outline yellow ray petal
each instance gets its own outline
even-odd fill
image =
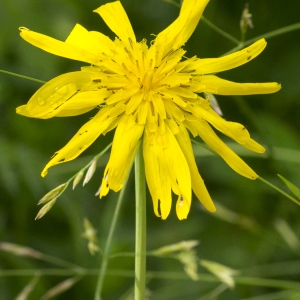
[[[78,71],[78,72],[67,73],[54,78],[46,83],[39,89],[36,92],[31,98],[27,104],[27,111],[32,117],[45,119],[50,118],[58,114],[62,110],[64,105],[67,105],[68,108],[81,108],[85,109],[85,103],[81,101],[77,101],[76,99],[80,99],[81,95],[76,98],[74,103],[80,103],[80,107],[76,106],[71,106],[73,105],[66,102],[72,101],[72,97],[80,90],[93,81],[91,81],[92,73]],[[96,106],[102,102],[100,97],[98,103],[95,98],[90,99],[92,100],[86,103],[86,107]]]
[[[203,121],[193,122],[193,125],[196,129],[198,134],[204,142],[223,158],[226,163],[235,171],[241,175],[246,177],[250,179],[256,179],[258,176],[247,164],[218,137],[206,121],[202,120]]]
[[[76,116],[80,114],[82,114],[91,110],[95,108],[95,105],[92,105],[94,106],[84,108],[76,109],[64,109],[55,114],[55,117],[61,117]],[[31,116],[27,110],[27,105],[24,105],[17,107],[16,112],[21,115],[28,117],[34,118],[35,117]]]
[[[93,143],[106,127],[110,124],[111,120],[105,117],[107,110],[102,108],[95,117],[82,126],[72,139],[61,149],[55,153],[53,157],[45,167],[41,174],[43,177],[47,175],[49,168],[55,165],[69,161],[73,160],[77,157],[86,149]]]
[[[59,111],[59,112],[55,114],[55,117],[67,117],[76,116],[82,114],[83,114],[90,111],[95,108],[95,106],[91,106],[91,107],[82,108],[78,109],[63,109]]]
[[[240,143],[242,143],[249,139],[250,137],[249,133],[245,127],[241,124],[234,122],[227,121],[214,112],[212,109],[205,109],[200,106],[201,105],[196,105],[191,107],[192,112],[196,114],[199,118],[202,118],[209,122],[212,125],[218,130],[236,141]]]
[[[108,175],[109,165],[108,163],[105,169],[104,174],[101,185],[99,191],[99,197],[100,199],[108,194],[109,190]]]
[[[182,5],[179,16],[173,23],[160,33],[156,36],[155,45],[159,46],[164,48],[162,56],[165,56],[171,49],[175,50],[179,48],[187,41],[194,31],[199,21],[205,7],[210,0],[185,0]]]
[[[281,85],[275,82],[269,83],[237,83],[225,80],[213,75],[206,75],[208,76],[195,77],[195,82],[198,81],[199,83],[199,90],[195,92],[203,92],[215,94],[226,95],[242,95],[263,94],[267,94],[276,92],[281,89]]]
[[[159,116],[157,112],[154,108],[153,101],[149,102],[149,106],[147,118],[146,125],[147,123],[147,129],[148,127],[149,131],[155,133],[158,129]]]
[[[24,116],[33,118],[33,116],[31,116],[27,109],[27,105],[23,105],[16,108],[16,113],[17,113]]]
[[[127,118],[123,115],[122,119],[115,132],[109,163],[108,180],[110,189],[114,190],[115,192],[119,191],[122,187],[131,162],[135,153],[137,144],[142,135],[144,130],[144,126],[135,123],[134,118]]]
[[[145,134],[143,140],[143,153],[145,164],[145,170],[146,178],[149,189],[153,202],[155,214],[163,219],[166,219],[170,212],[172,199],[171,194],[171,185],[168,171],[164,153],[161,145],[155,142],[151,144],[149,135],[151,135],[150,131],[145,128]]]
[[[197,123],[195,122],[184,121],[182,124],[187,128],[194,137],[198,136],[197,130],[196,129],[194,125],[193,124]]]
[[[246,63],[250,61],[260,54],[265,48],[267,43],[266,43],[265,39],[261,39],[248,47],[240,51],[235,52],[231,54],[218,58],[213,58],[199,59],[188,65],[185,69],[194,69],[195,73],[202,74],[207,74],[216,73],[231,69],[237,67]]]
[[[180,122],[183,122],[185,119],[183,112],[179,107],[170,100],[166,99],[165,98],[164,102],[166,110],[169,116],[173,116],[174,118]]]
[[[128,85],[123,89],[120,90],[111,96],[106,100],[106,104],[110,105],[115,103],[121,100],[128,99],[130,98],[140,90],[140,86],[137,84],[131,84],[129,85]]]
[[[126,112],[128,115],[134,113],[135,111],[139,106],[144,96],[144,94],[142,90],[141,90],[136,93],[136,94],[132,96],[126,106]]]
[[[174,120],[172,117],[169,117],[165,119],[166,125],[168,125],[168,126],[172,132],[174,134],[172,135],[176,135],[179,131],[178,125]]]
[[[99,57],[107,57],[103,53],[110,55],[112,51],[115,47],[113,42],[107,37],[99,32],[95,33],[90,32],[83,27],[79,24],[76,24],[75,26],[67,38],[65,43],[72,45],[79,48],[84,48],[84,50],[95,55]]]
[[[149,107],[149,102],[147,100],[143,100],[140,104],[138,110],[137,118],[138,120],[138,124],[143,125],[146,123]]]
[[[168,147],[163,149],[170,174],[170,176],[175,177],[177,183],[180,191],[181,201],[185,201],[190,207],[191,201],[191,177],[189,167],[185,157],[177,141],[168,126],[166,126],[165,130],[168,143]]]
[[[197,99],[198,95],[190,91],[186,88],[178,87],[172,87],[174,88],[170,88],[169,90],[178,95],[182,97],[188,98]]]
[[[259,153],[263,153],[267,150],[265,148],[254,140],[252,139],[247,140],[244,144],[243,142],[242,146],[254,152]]]
[[[119,117],[117,118],[110,123],[108,127],[104,130],[102,134],[104,135],[108,132],[116,128],[119,124],[121,120],[121,118]]]
[[[250,135],[246,128],[241,124],[235,122],[231,122],[227,121],[221,117],[210,108],[204,108],[199,105],[188,105],[188,109],[199,118],[203,118],[218,130],[234,140],[244,147],[252,151],[259,153],[265,153],[265,148],[250,138]]]
[[[163,120],[164,119],[166,118],[166,112],[164,102],[161,97],[160,95],[156,94],[152,94],[151,96],[153,104],[155,108]]]
[[[98,13],[102,18],[108,26],[121,40],[127,44],[129,44],[132,42],[135,43],[136,41],[135,35],[127,15],[120,1],[117,1],[110,3],[101,6],[97,9],[93,11]],[[130,38],[131,42],[129,42]]]
[[[97,65],[99,62],[99,58],[95,54],[91,53],[84,48],[84,44],[80,47],[69,44],[66,43],[36,32],[30,30],[24,27],[20,27],[21,32],[20,34],[22,38],[31,44],[39,48],[52,54],[60,56],[71,59],[89,63]]]
[[[189,135],[184,126],[181,123],[179,126],[180,132],[175,136],[177,140],[180,147],[184,154],[190,169],[191,175],[192,188],[197,197],[207,210],[215,213],[216,209],[212,200],[207,190],[203,180],[200,175],[196,164]],[[178,210],[183,210],[184,208],[181,202],[178,202],[177,206],[176,206]]]
[[[66,101],[68,102],[64,103],[64,108],[83,108],[89,106],[95,106],[100,104],[104,102],[106,98],[113,94],[112,93],[112,92],[106,88],[101,89],[89,91],[85,91],[79,92],[72,97],[71,101]]]
[[[178,217],[179,221],[180,220],[186,219],[190,210],[190,203],[187,202],[182,200],[181,196],[179,196],[177,201],[176,204],[176,213]]]
[[[183,108],[185,108],[187,105],[187,103],[183,100],[181,96],[178,96],[178,94],[174,92],[170,89],[162,89],[161,93],[163,94],[165,98],[169,98],[177,105]]]

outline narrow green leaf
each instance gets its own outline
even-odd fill
[[[296,197],[300,200],[300,189],[293,184],[285,178],[279,174],[278,175],[278,176],[287,186]]]

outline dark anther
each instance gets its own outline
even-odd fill
[[[132,38],[128,38],[131,48],[133,49],[133,43],[131,39]]]
[[[192,70],[181,71],[180,73],[193,73],[197,71],[194,69]]]
[[[153,116],[155,116],[154,105],[153,107],[153,103],[151,100],[150,104],[152,115]]]

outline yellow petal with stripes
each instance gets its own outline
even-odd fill
[[[179,16],[173,23],[160,33],[156,36],[155,45],[161,46],[162,50],[163,49],[161,54],[163,58],[169,51],[175,50],[179,48],[187,41],[194,31],[199,21],[204,9],[209,1],[209,0],[187,0],[183,2]]]
[[[171,184],[165,156],[162,145],[157,143],[158,142],[151,143],[150,135],[154,135],[146,129],[145,134],[143,138],[143,153],[145,164],[145,173],[147,182],[151,196],[152,197],[155,214],[163,219],[166,219],[170,212],[172,199],[171,194]]]
[[[215,206],[207,190],[203,180],[199,174],[191,144],[190,138],[187,131],[184,126],[180,123],[179,128],[180,132],[175,136],[181,149],[183,152],[188,163],[191,175],[192,188],[194,192],[199,200],[204,206],[208,211],[213,212],[216,210]],[[183,208],[179,201],[177,205],[179,210]]]
[[[194,73],[199,74],[209,74],[216,73],[228,70],[242,65],[250,61],[260,54],[265,48],[267,43],[266,43],[265,39],[261,39],[244,49],[222,57],[218,58],[209,58],[199,59],[188,65],[184,70],[190,69],[194,69]]]
[[[204,121],[194,122],[193,125],[196,129],[198,134],[204,142],[223,158],[226,163],[236,172],[243,176],[244,176],[250,179],[255,179],[259,176],[233,151],[219,138],[206,121],[202,120]]]
[[[129,165],[130,165],[135,154],[137,149],[136,149],[138,142],[142,135],[144,130],[144,126],[135,123],[133,118],[127,118],[123,116],[121,121],[118,126],[115,132],[111,153],[108,165],[109,165],[108,176],[109,187],[116,192],[120,190],[122,187],[128,171]]]
[[[107,37],[99,32],[95,33],[89,31],[79,24],[76,24],[64,43],[69,44],[79,48],[83,48],[90,53],[94,54],[97,57],[101,58],[107,57],[103,53],[107,55],[111,54],[115,47],[114,43]]]
[[[165,130],[168,143],[169,146],[164,149],[166,160],[170,174],[170,176],[174,176],[177,184],[179,188],[179,196],[181,197],[181,201],[185,202],[185,205],[188,205],[189,208],[191,204],[191,176],[188,164],[183,152],[174,136],[168,126],[166,126]],[[188,211],[184,210],[184,214],[177,215],[181,220],[186,218]]]
[[[67,73],[54,78],[46,83],[32,96],[27,104],[27,111],[32,117],[44,119],[50,118],[56,116],[63,108],[65,104],[68,108],[75,108],[73,109],[83,108],[83,113],[86,107],[92,108],[96,106],[102,102],[102,98],[99,98],[99,102],[93,96],[90,101],[85,102],[75,100],[78,99],[79,100],[81,96],[75,96],[79,91],[88,85],[92,83],[91,77],[92,73],[79,71],[77,72]],[[72,97],[76,97],[74,102],[74,106],[72,107]],[[79,108],[78,103],[81,103]]]
[[[275,82],[267,83],[237,83],[222,79],[216,76],[212,75],[205,75],[207,76],[195,77],[195,85],[198,80],[199,84],[199,89],[195,92],[199,93],[202,92],[215,94],[226,95],[244,95],[263,94],[267,94],[276,92],[281,89],[281,85]]]
[[[108,26],[121,40],[127,44],[130,44],[129,39],[134,43],[136,42],[135,35],[127,15],[120,1],[117,1],[110,3],[101,6],[97,9],[93,11],[98,13],[102,18]]]
[[[87,51],[84,46],[80,47],[69,44],[36,32],[30,30],[24,27],[20,27],[20,34],[23,39],[29,43],[43,50],[52,54],[67,58],[84,62],[97,65],[99,62],[99,58],[94,54]]]
[[[99,111],[97,115],[92,119],[83,125],[71,140],[60,150],[55,153],[53,157],[43,170],[41,174],[43,177],[47,175],[49,168],[55,165],[69,161],[73,160],[77,157],[93,143],[106,127],[110,124],[111,120],[104,118],[106,112],[103,108],[103,110]]]

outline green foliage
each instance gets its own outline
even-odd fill
[[[64,145],[91,115],[60,119],[42,120],[29,119],[15,114],[15,108],[27,102],[40,83],[0,73],[0,195],[0,237],[0,290],[1,300],[18,299],[92,299],[105,247],[118,196],[113,193],[101,200],[94,196],[100,185],[108,154],[94,157],[111,142],[112,134],[101,138],[77,160],[52,169],[44,180],[39,175],[50,156]],[[235,300],[300,299],[300,259],[299,254],[300,208],[280,193],[259,181],[250,181],[236,174],[222,162],[220,158],[195,144],[194,146],[199,169],[217,206],[216,214],[206,213],[195,198],[187,221],[177,221],[174,208],[169,218],[163,221],[154,216],[150,195],[147,199],[147,249],[157,249],[149,252],[147,259],[147,278],[148,298],[159,300],[202,299]],[[261,157],[253,156],[238,147],[234,148],[260,176],[296,200],[293,195],[299,198],[300,177],[299,100],[300,95],[299,38],[299,16],[300,2],[283,2],[279,0],[248,1],[254,29],[247,28],[244,42],[240,43],[240,21],[245,1],[211,0],[205,12],[205,16],[186,46],[187,56],[215,57],[242,47],[258,37],[270,32],[266,50],[250,63],[222,74],[224,78],[240,82],[279,81],[283,87],[277,94],[242,97],[217,97],[225,119],[245,124],[254,138],[268,147],[267,155]],[[51,55],[29,45],[19,37],[18,27],[23,26],[63,40],[77,22],[89,29],[100,31],[112,37],[106,26],[92,10],[107,2],[103,0],[20,1],[12,0],[1,3],[0,18],[0,69],[46,81],[62,73],[77,70],[82,64]],[[134,268],[135,211],[134,179],[130,176],[111,245],[107,271],[103,286],[103,299],[132,299]],[[172,22],[178,14],[178,7],[158,0],[122,0],[139,40],[146,37],[150,42],[152,33],[156,34]],[[46,205],[60,197],[49,213],[40,220],[34,221],[37,210],[36,205],[41,197],[65,182],[67,186],[41,201]],[[212,271],[228,270],[224,280]],[[97,236],[82,235],[89,229],[96,228]],[[185,241],[198,241],[190,247],[184,250]],[[93,242],[94,256],[90,254],[89,242]],[[76,190],[65,189],[70,182]],[[91,224],[82,224],[85,217]],[[164,255],[157,255],[158,250],[164,251]],[[81,180],[87,185],[79,187]],[[279,174],[285,185],[275,175]],[[234,275],[228,271],[239,270]]]

